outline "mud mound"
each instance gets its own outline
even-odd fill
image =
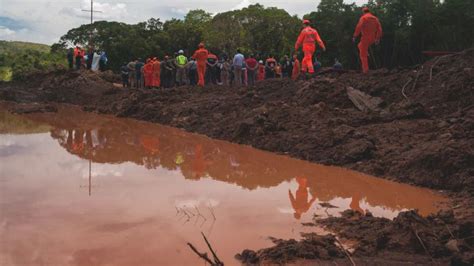
[[[81,105],[91,103],[96,103],[106,91],[113,89],[113,84],[103,79],[104,74],[108,78],[110,78],[110,74],[97,73],[85,70],[77,71],[58,70],[58,71],[43,73],[36,73],[30,76],[23,82],[6,83],[1,87],[0,92],[1,98],[12,101],[21,102],[57,102],[77,104]]]
[[[473,233],[473,225],[472,221],[457,222],[452,212],[443,212],[426,218],[420,217],[416,211],[412,211],[400,213],[393,221],[383,218],[372,217],[370,213],[365,216],[350,210],[342,213],[342,217],[332,217],[324,219],[315,220],[315,224],[322,225],[334,232],[344,241],[356,241],[355,249],[350,256],[357,262],[378,261],[382,263],[400,261],[400,253],[411,263],[426,265],[438,264],[471,265],[474,261],[474,252],[471,248],[474,244]],[[291,240],[274,240],[275,246],[257,251],[247,250],[235,256],[245,264],[257,264],[262,262],[277,263],[286,263],[301,259],[312,260],[316,259],[331,260],[347,256],[336,243],[336,238],[332,235],[321,236],[314,234],[305,234],[303,239],[299,241]]]
[[[311,260],[320,259],[325,260],[341,258],[345,257],[343,250],[335,244],[336,239],[333,235],[321,236],[312,233],[307,234],[303,234],[303,240],[297,241],[293,239],[289,240],[272,239],[275,245],[274,247],[263,249],[257,252],[250,250],[245,250],[240,254],[236,254],[236,259],[240,260],[242,263],[247,264],[254,265],[266,262],[275,263],[279,263],[279,264],[293,261],[297,259],[306,259]]]

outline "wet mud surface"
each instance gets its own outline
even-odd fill
[[[28,82],[0,84],[0,100],[22,103],[11,110],[18,113],[54,111],[54,103],[68,103],[81,106],[86,111],[110,114],[164,124],[203,134],[213,138],[226,140],[318,163],[341,166],[388,179],[435,189],[448,191],[454,200],[452,226],[459,229],[448,238],[435,232],[436,247],[422,245],[427,237],[418,233],[422,241],[414,241],[411,246],[401,242],[402,254],[417,254],[428,264],[439,255],[444,263],[454,262],[472,264],[472,235],[474,179],[474,50],[468,50],[461,54],[441,57],[410,69],[378,70],[366,76],[354,72],[340,73],[326,72],[309,81],[271,80],[262,82],[252,89],[241,88],[209,87],[203,89],[186,87],[162,90],[151,90],[119,89],[110,84],[109,78],[85,72],[55,72],[31,77]],[[360,111],[350,99],[347,92],[349,86],[373,97],[379,97],[381,101],[374,110]],[[445,246],[451,240],[458,240],[457,249]],[[390,221],[381,225],[389,231],[396,227]],[[369,240],[361,239],[368,250],[375,250]],[[369,254],[380,256],[384,252],[383,248]],[[430,219],[421,218],[427,225],[432,226]],[[374,223],[380,223],[377,219],[362,218]],[[356,249],[355,253],[364,256],[368,254]],[[349,228],[351,219],[343,218]],[[419,239],[412,231],[410,239]],[[390,246],[393,240],[387,232]]]

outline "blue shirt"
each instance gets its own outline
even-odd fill
[[[237,66],[242,67],[244,60],[245,59],[243,55],[239,53],[237,53],[234,57],[233,62],[233,66]]]

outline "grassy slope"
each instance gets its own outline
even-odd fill
[[[50,46],[42,44],[13,41],[0,41],[0,80],[9,81],[15,78],[15,73],[17,78],[19,73],[25,73],[34,70],[44,70],[53,65],[66,65],[65,56],[61,54],[50,54]]]
[[[17,53],[26,50],[33,50],[38,51],[44,53],[49,53],[50,49],[50,46],[42,44],[32,43],[27,42],[9,41],[0,41],[0,54],[5,53]]]

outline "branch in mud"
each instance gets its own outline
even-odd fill
[[[192,244],[188,242],[187,244],[192,250],[195,254],[196,254],[202,259],[207,262],[212,266],[224,266],[224,264],[218,257],[216,253],[212,247],[210,243],[204,234],[204,233],[201,232],[202,235],[207,245],[213,256],[213,260],[211,260],[207,254],[208,253],[202,253],[197,250]]]
[[[335,239],[335,240],[339,246],[344,252],[345,254],[348,258],[353,266],[356,266],[356,264],[350,255],[350,253],[345,249],[343,245],[336,236]]]

